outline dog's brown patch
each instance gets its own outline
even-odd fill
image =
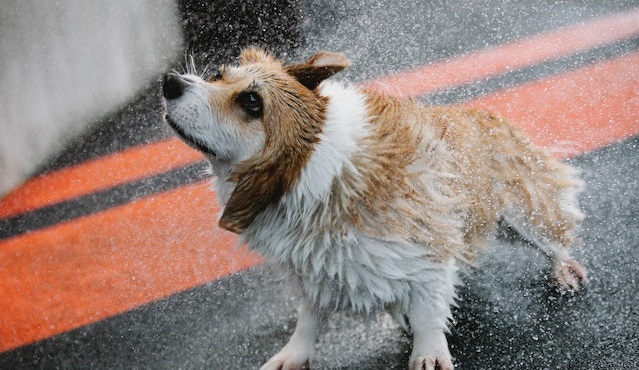
[[[230,181],[236,182],[236,186],[227,204],[219,223],[220,227],[236,233],[241,233],[252,223],[255,217],[293,188],[310,156],[322,130],[327,102],[326,98],[321,97],[312,90],[323,80],[348,66],[347,60],[337,53],[318,53],[306,63],[293,65],[285,68],[270,55],[259,49],[247,49],[242,54],[240,60],[243,65],[257,64],[268,64],[270,75],[263,81],[269,86],[261,88],[264,110],[262,121],[266,136],[265,148],[261,153],[239,164],[230,177]]]
[[[513,204],[523,208],[534,226],[562,245],[568,247],[576,241],[573,235],[579,218],[567,213],[559,203],[563,190],[578,186],[571,169],[529,142],[519,130],[511,124],[488,113],[461,107],[424,107],[414,102],[368,93],[372,132],[360,144],[364,150],[353,158],[353,162],[360,172],[360,182],[355,180],[356,176],[345,174],[342,180],[354,187],[357,200],[351,199],[347,208],[351,222],[373,236],[423,245],[437,261],[445,261],[454,256],[463,260],[472,261],[477,250],[483,247],[506,204]]]
[[[429,125],[430,117],[417,103],[378,95],[370,94],[368,100],[370,115],[373,119],[371,136],[365,139],[362,145],[368,149],[365,153],[354,158],[354,163],[363,175],[362,190],[363,209],[357,210],[364,215],[360,225],[370,234],[381,238],[394,239],[422,245],[429,249],[434,258],[443,260],[462,250],[464,246],[458,228],[454,227],[459,216],[455,203],[460,201],[454,179],[444,175],[451,172],[448,161],[441,161],[435,153],[440,150]],[[433,178],[424,182],[424,176]]]

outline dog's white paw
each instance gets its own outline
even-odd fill
[[[296,348],[296,346],[291,346],[287,345],[279,352],[266,362],[259,370],[297,370],[308,369],[312,360],[314,353],[313,349],[309,350],[305,348]]]
[[[409,362],[409,370],[453,370],[454,368],[451,357],[447,350],[445,351],[437,351],[434,353],[416,354],[414,350]]]
[[[411,355],[409,362],[409,370],[453,370],[452,358],[450,353],[444,333],[436,331],[420,338],[415,338]]]
[[[553,281],[558,285],[562,292],[574,293],[580,289],[580,284],[588,282],[587,274],[585,268],[577,261],[569,257],[568,257],[560,261],[556,261],[553,266],[552,277]]]

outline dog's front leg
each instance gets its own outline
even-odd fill
[[[409,324],[413,333],[413,348],[409,363],[409,370],[450,370],[454,369],[445,334],[451,314],[450,305],[454,303],[455,296],[456,270],[452,263],[442,266],[442,270],[436,269],[427,273],[432,275],[420,283],[414,283],[411,292],[411,300],[408,315]]]
[[[315,345],[322,321],[320,313],[310,305],[306,299],[302,296],[298,309],[298,317],[295,330],[288,342],[284,347],[265,364],[259,370],[300,370],[306,365],[310,365],[315,352]]]

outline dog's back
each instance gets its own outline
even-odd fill
[[[447,246],[435,253],[444,261],[453,255],[469,260],[492,233],[498,220],[502,217],[522,234],[551,254],[558,248],[568,248],[576,242],[574,232],[584,215],[578,210],[576,197],[582,185],[575,169],[559,161],[529,141],[520,130],[509,122],[486,112],[457,106],[424,106],[414,102],[368,93],[376,146],[383,148],[378,160],[384,164],[384,173],[375,182],[375,198],[379,204],[371,208],[378,210],[391,201],[378,196],[386,190],[395,197],[395,202],[405,203],[406,213],[403,224],[407,226],[406,218],[416,221],[410,239],[415,240],[425,239],[424,244],[432,245],[438,233],[446,242],[438,244]],[[456,224],[462,227],[463,240],[448,234]],[[452,218],[461,218],[461,224],[453,222]]]

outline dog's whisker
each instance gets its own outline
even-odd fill
[[[191,54],[188,56],[187,65],[187,69],[188,73],[194,75],[198,75],[194,59],[193,54]]]
[[[203,68],[199,76],[200,78],[205,79],[211,72],[211,62],[208,62]]]

